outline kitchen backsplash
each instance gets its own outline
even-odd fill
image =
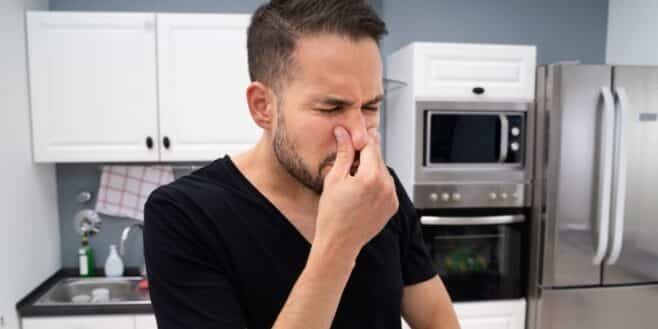
[[[81,239],[75,230],[74,217],[79,210],[86,208],[94,209],[100,181],[100,164],[56,164],[57,188],[62,254],[62,267],[78,267],[77,251],[81,243]],[[96,267],[103,267],[109,252],[109,245],[114,244],[119,245],[121,234],[124,228],[139,221],[131,219],[122,218],[99,214],[102,220],[101,231],[90,238],[90,244],[94,250]],[[143,262],[143,251],[142,234],[139,229],[134,229],[130,234],[126,242],[126,254],[123,260],[126,266],[140,266]],[[76,202],[76,196],[83,191],[92,193],[92,199],[84,203]],[[174,170],[175,178],[180,177],[189,173],[189,170]],[[201,166],[208,163],[185,163],[190,165]]]

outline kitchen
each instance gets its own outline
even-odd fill
[[[128,3],[119,1],[11,1],[2,11],[2,34],[8,30],[6,60],[3,54],[3,71],[8,73],[2,89],[3,119],[7,126],[3,128],[3,169],[9,174],[3,186],[3,206],[11,211],[6,214],[1,260],[8,270],[1,279],[1,327],[17,328],[19,321],[15,311],[16,303],[60,268],[76,268],[80,240],[75,230],[73,221],[78,211],[94,205],[81,192],[97,193],[102,164],[122,162],[105,157],[98,161],[70,159],[66,161],[33,161],[30,108],[37,105],[29,96],[23,10],[130,12],[171,14],[171,24],[175,24],[175,13],[251,13],[261,2],[197,1],[175,2],[141,1]],[[594,63],[658,65],[652,32],[656,30],[649,18],[658,11],[655,4],[647,1],[622,2],[583,1],[577,6],[568,1],[540,1],[531,3],[508,1],[492,4],[474,1],[432,3],[424,1],[409,5],[394,1],[373,1],[389,26],[391,33],[382,43],[382,54],[384,58],[412,41],[537,45],[537,64],[571,61]],[[141,130],[145,125],[156,126],[155,113],[136,112],[145,117],[136,117],[126,108],[132,119],[115,122],[111,125],[102,119],[85,121],[89,126],[78,126],[78,118],[67,118],[64,126],[52,125],[54,121],[44,120],[38,133],[47,132],[49,128],[68,131],[75,138],[75,129],[88,133],[98,130],[108,132],[138,132],[153,139],[152,143],[158,146],[162,159],[168,156],[162,131],[160,138]],[[101,267],[107,256],[110,244],[118,244],[123,229],[135,221],[120,218],[103,216],[101,231],[90,239],[96,253],[96,266]],[[169,152],[172,158],[161,160],[158,164],[173,163],[177,177],[209,160],[198,154],[198,148],[191,147],[191,151],[177,160],[175,152]],[[138,231],[133,231],[126,243],[126,267],[138,268],[143,262]],[[251,143],[248,127],[229,124],[219,130],[231,132],[230,137],[247,136],[245,144]],[[172,93],[160,93],[160,112],[177,100],[166,100]],[[180,91],[186,96],[194,95],[203,91],[195,89]],[[222,90],[232,90],[238,83],[224,83]],[[133,160],[146,163],[158,161],[134,156]],[[183,119],[173,112],[170,123]],[[194,122],[194,126],[209,128],[202,122]],[[85,65],[72,59],[70,65]],[[216,69],[230,72],[231,66]],[[201,69],[189,63],[189,70]],[[154,104],[140,104],[154,109]],[[196,108],[204,108],[203,104],[194,104]],[[160,129],[168,123],[160,121]],[[158,70],[159,74],[167,74],[165,70]],[[156,90],[141,90],[153,94]],[[223,144],[241,144],[227,141]],[[173,144],[179,142],[171,136]]]

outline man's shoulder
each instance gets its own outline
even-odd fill
[[[236,190],[235,185],[228,174],[222,171],[220,160],[214,162],[191,173],[181,177],[167,184],[157,187],[149,196],[147,200],[147,204],[169,204],[185,212],[193,212],[209,208],[216,210],[228,210],[227,204],[236,198]]]

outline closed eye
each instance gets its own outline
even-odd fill
[[[328,108],[324,108],[316,109],[319,111],[327,114],[331,114],[336,113],[342,110],[343,108],[339,106],[335,106],[337,107]]]
[[[371,111],[375,112],[379,110],[379,107],[377,106],[363,106],[362,109],[369,111]]]

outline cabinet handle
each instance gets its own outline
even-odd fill
[[[153,147],[153,138],[150,136],[149,135],[146,139],[146,145],[148,149],[152,149]]]
[[[474,87],[472,91],[473,91],[473,93],[477,95],[481,95],[485,93],[485,89],[482,87]]]
[[[170,147],[170,141],[169,137],[165,136],[163,139],[163,144],[165,148],[165,149],[169,149]]]

